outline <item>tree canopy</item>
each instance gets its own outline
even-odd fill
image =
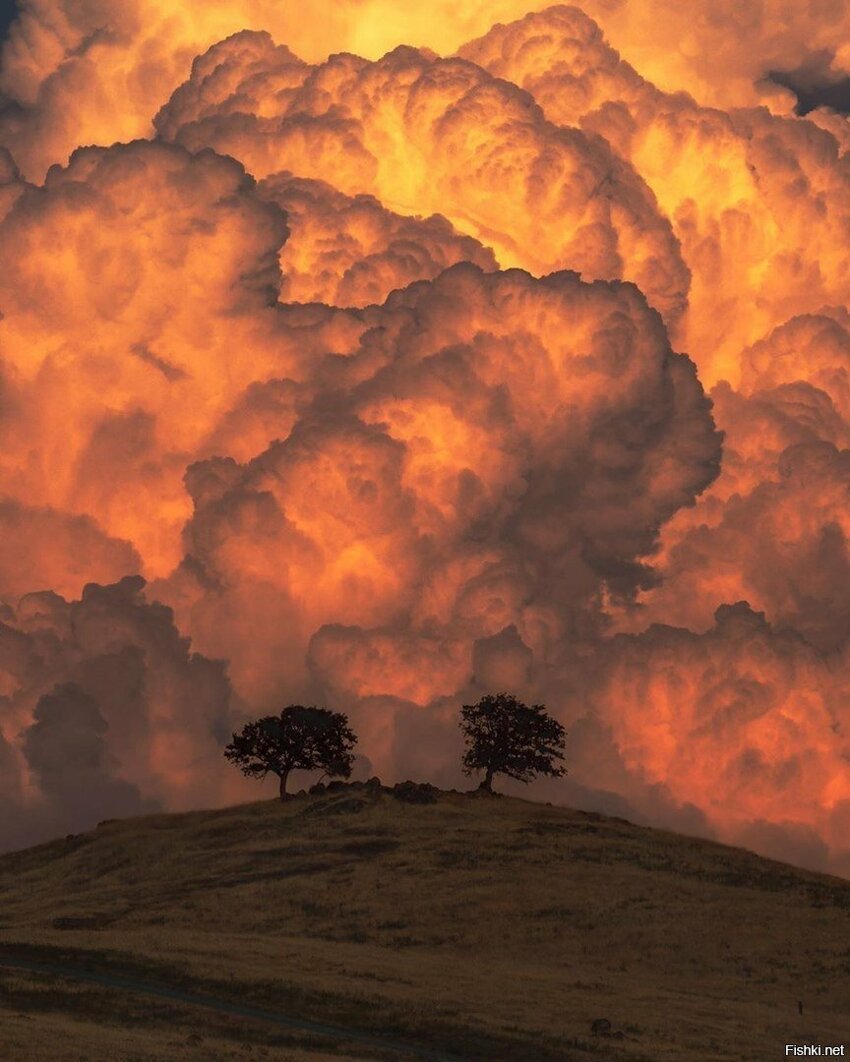
[[[485,776],[480,788],[491,791],[494,774],[502,774],[525,783],[538,775],[563,776],[567,770],[558,762],[563,760],[566,733],[562,725],[550,716],[542,704],[527,705],[509,693],[483,696],[476,704],[462,706],[460,725],[466,740],[463,768],[466,774],[484,770]]]
[[[225,749],[224,756],[247,776],[263,778],[271,772],[280,779],[280,798],[285,800],[288,775],[293,770],[311,771],[321,769],[327,776],[349,778],[352,768],[353,756],[351,751],[357,740],[344,714],[313,706],[290,705],[282,710],[278,716],[268,716],[246,724]]]

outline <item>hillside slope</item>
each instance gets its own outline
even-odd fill
[[[14,957],[136,979],[420,1045],[465,1059],[758,1060],[784,1057],[785,1043],[850,1044],[850,883],[765,860],[747,852],[595,815],[510,799],[441,792],[432,803],[410,803],[387,791],[352,785],[324,793],[215,811],[106,822],[90,833],[0,857],[0,961]],[[0,966],[0,1058],[71,1059],[404,1058],[392,1044],[385,1051],[109,988]]]

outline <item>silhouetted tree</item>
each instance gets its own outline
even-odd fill
[[[548,715],[543,705],[526,705],[511,694],[500,693],[482,697],[476,704],[462,706],[460,726],[465,736],[467,746],[463,759],[463,769],[466,774],[484,770],[486,776],[479,787],[491,793],[494,774],[503,774],[526,783],[537,775],[563,776],[567,770],[555,761],[563,760],[566,733],[561,724]]]
[[[234,733],[232,742],[225,748],[224,755],[247,776],[263,778],[270,772],[278,776],[280,799],[285,801],[287,780],[290,772],[295,769],[308,771],[322,769],[327,776],[349,778],[354,760],[351,751],[357,740],[344,714],[312,706],[290,705],[282,710],[279,716],[268,716],[245,725],[239,734]]]

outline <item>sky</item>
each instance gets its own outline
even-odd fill
[[[357,774],[462,787],[459,706],[500,690],[546,706],[567,727],[567,778],[534,782],[528,795],[717,839],[802,865],[850,875],[850,304],[847,85],[850,18],[842,5],[696,3],[685,12],[672,0],[589,0],[570,8],[526,0],[444,2],[428,10],[390,0],[332,0],[296,17],[274,0],[230,0],[217,6],[158,0],[23,0],[0,61],[0,796],[13,812],[0,823],[0,849],[78,831],[116,815],[225,805],[263,793],[226,764],[221,749],[242,722],[298,702],[345,711],[359,736]]]

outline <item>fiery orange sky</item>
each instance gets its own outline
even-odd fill
[[[393,0],[338,0],[320,5],[234,0],[210,6],[176,0],[23,0],[0,62],[0,795],[14,812],[0,828],[4,848],[149,808],[180,809],[243,800],[256,792],[224,765],[220,748],[240,721],[300,699],[346,711],[360,736],[358,771],[460,786],[458,705],[502,688],[546,703],[569,729],[569,776],[531,790],[534,795],[736,842],[777,857],[850,876],[850,220],[850,129],[841,111],[817,105],[802,117],[786,84],[835,85],[850,69],[847,5],[600,0],[555,7],[524,0],[409,5]]]

